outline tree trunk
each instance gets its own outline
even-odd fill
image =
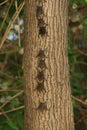
[[[24,56],[24,66],[25,88],[25,130],[74,130],[73,115],[72,105],[71,102],[71,92],[69,84],[69,74],[68,69],[69,69],[68,65],[67,48],[66,49],[67,43],[67,19],[68,14],[67,10],[68,6],[67,0],[25,0],[25,35]]]

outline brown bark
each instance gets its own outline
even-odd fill
[[[67,0],[25,0],[25,30],[24,61],[24,66],[25,88],[25,130],[74,130],[73,118],[71,100],[71,93],[69,83],[68,61],[66,48],[67,42],[67,14],[68,16],[67,9],[68,7]],[[41,24],[40,22],[41,19]]]

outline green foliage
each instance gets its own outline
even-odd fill
[[[84,0],[85,3],[87,3],[87,0]]]
[[[75,72],[71,75],[74,77],[78,79],[83,79],[85,77],[84,73],[79,72]]]
[[[76,122],[75,129],[78,130],[86,130],[87,128],[87,126],[83,126],[85,125],[85,118],[83,121],[83,118],[85,114],[82,115],[82,113],[86,113],[85,112],[83,104],[84,101],[85,103],[85,99],[87,99],[87,81],[86,83],[87,77],[86,79],[87,75],[87,14],[86,16],[87,8],[87,0],[70,0],[69,10],[73,12],[72,13],[77,10],[77,15],[78,17],[80,13],[80,16],[78,20],[81,28],[78,27],[80,26],[74,26],[75,25],[74,23],[78,21],[73,22],[73,27],[69,27],[69,35],[68,50],[68,54],[70,69],[70,83],[72,91],[72,95],[76,97],[72,100],[73,108],[74,106],[74,110],[75,124]],[[71,16],[71,19],[72,17],[72,16],[76,17],[76,13]],[[71,7],[74,5],[74,8]],[[70,20],[73,21],[72,19]],[[81,118],[82,120],[79,119]],[[73,31],[74,30],[76,31]]]
[[[9,129],[19,130],[18,127],[13,123],[15,122],[7,121],[6,122],[9,127]]]

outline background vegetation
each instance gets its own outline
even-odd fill
[[[23,18],[24,2],[23,0],[0,0],[0,53],[0,130],[23,130],[24,106],[24,98],[23,91],[24,87],[23,82],[24,84],[23,73],[23,66],[22,62],[23,54],[23,38],[24,22]],[[70,0],[69,5],[69,16],[68,41],[68,53],[70,69],[70,83],[72,90],[72,101],[74,109],[75,125],[76,130],[87,130],[87,0]]]

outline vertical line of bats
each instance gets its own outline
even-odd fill
[[[45,60],[46,56],[45,55],[44,50],[39,50],[39,52],[37,56],[38,60],[37,67],[37,78],[36,76],[37,80],[37,84],[36,88],[39,92],[43,92],[41,91],[45,90],[44,87],[45,73],[45,69],[47,68],[46,65]]]
[[[42,92],[46,89],[44,87],[45,73],[45,69],[47,68],[46,65],[45,60],[46,56],[45,55],[44,50],[39,50],[39,52],[37,56],[35,56],[39,59],[38,60],[37,68],[38,66],[37,71],[37,78],[36,76],[37,80],[37,83],[36,90],[41,93]],[[39,102],[39,104],[37,108],[37,110],[38,110],[42,111],[47,110],[47,106],[46,102],[42,101],[43,102]]]
[[[44,16],[45,16],[43,8],[43,2],[47,2],[44,0],[38,0],[38,4],[36,8],[36,16],[38,24],[39,30],[39,35],[44,36],[47,34],[46,25],[47,27],[47,25],[44,20]]]
[[[37,80],[37,83],[36,90],[40,93],[44,91],[45,90],[44,86],[45,74],[45,70],[47,67],[46,68],[45,58],[46,58],[44,50],[41,49],[41,51],[40,49],[36,57],[38,58],[37,69],[37,78],[36,76]],[[46,27],[47,25],[44,20],[44,16],[45,16],[43,8],[43,2],[46,2],[46,0],[37,0],[38,4],[36,8],[36,12],[37,24],[39,29],[38,33],[40,33],[38,35],[42,36],[40,37],[46,36],[47,32]],[[47,106],[46,102],[42,101],[44,102],[39,102],[39,104],[37,108],[37,109],[41,111],[47,110]]]

